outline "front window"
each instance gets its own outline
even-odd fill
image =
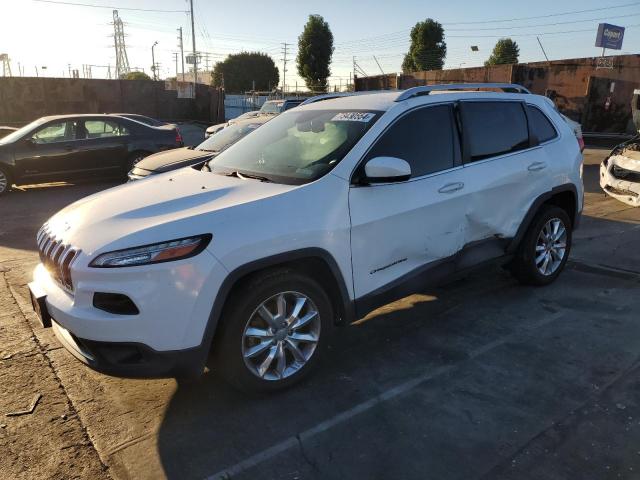
[[[337,165],[379,117],[379,112],[344,110],[291,110],[273,119],[254,132],[250,137],[225,151],[209,163],[213,173],[228,174],[234,172],[242,174],[260,176],[270,181],[293,184],[303,184],[321,177]]]
[[[34,121],[19,129],[0,139],[0,144],[8,144],[20,139],[21,138],[38,126],[41,125],[48,120],[45,118],[41,118]]]
[[[44,144],[76,140],[77,121],[58,121],[50,124],[36,131],[31,137],[36,144]]]
[[[281,111],[283,104],[283,102],[265,102],[262,107],[261,106],[260,112],[264,114],[279,114]]]
[[[196,147],[197,150],[218,153],[224,150],[263,124],[261,123],[243,123],[239,124],[234,124],[227,127],[214,134],[202,143]]]

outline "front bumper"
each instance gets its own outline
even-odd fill
[[[62,345],[76,358],[93,369],[102,373],[119,377],[136,378],[196,377],[202,374],[208,351],[204,346],[178,351],[158,352],[143,344],[112,342],[100,342],[80,338],[54,321],[52,325],[54,333]]]
[[[83,267],[87,259],[81,259],[72,268],[73,292],[63,288],[40,263],[34,273],[34,283],[45,296],[46,309],[53,319],[54,331],[61,342],[74,356],[97,370],[114,375],[142,377],[185,375],[202,370],[209,348],[203,340],[216,294],[226,275],[226,270],[207,250],[189,259],[145,266],[107,269]],[[96,302],[96,293],[127,295],[138,312],[123,314],[107,311]]]
[[[600,185],[606,194],[622,202],[635,207],[640,206],[640,182],[637,182],[616,178],[612,172],[615,163],[615,157],[610,157],[606,165],[603,161],[600,166]]]

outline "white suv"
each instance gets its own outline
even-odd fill
[[[99,371],[126,376],[179,376],[201,374],[211,351],[223,376],[244,390],[270,390],[290,385],[307,374],[318,361],[332,326],[348,324],[387,302],[420,290],[471,267],[495,259],[508,265],[518,280],[535,286],[553,282],[565,265],[582,208],[581,153],[573,131],[546,100],[514,84],[481,84],[419,87],[404,91],[342,97],[313,103],[283,113],[212,160],[205,172],[187,168],[111,189],[75,202],[51,218],[36,236],[42,260],[30,285],[33,303],[45,326],[52,324],[58,338],[73,355]],[[462,91],[486,87],[502,91]]]

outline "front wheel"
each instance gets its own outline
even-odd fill
[[[521,283],[533,285],[548,285],[556,279],[566,264],[571,247],[572,239],[572,224],[566,211],[559,207],[551,205],[544,205],[532,222],[524,237],[514,260],[512,267],[513,274]]]
[[[214,346],[217,366],[228,381],[243,391],[252,392],[272,391],[285,388],[301,380],[316,366],[325,345],[328,332],[333,324],[333,313],[330,300],[321,286],[312,278],[292,271],[278,270],[258,275],[235,291],[225,308],[221,330]]]

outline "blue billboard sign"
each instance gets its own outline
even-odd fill
[[[623,27],[613,25],[604,23],[600,23],[598,28],[595,46],[610,49],[621,50],[625,28]]]

